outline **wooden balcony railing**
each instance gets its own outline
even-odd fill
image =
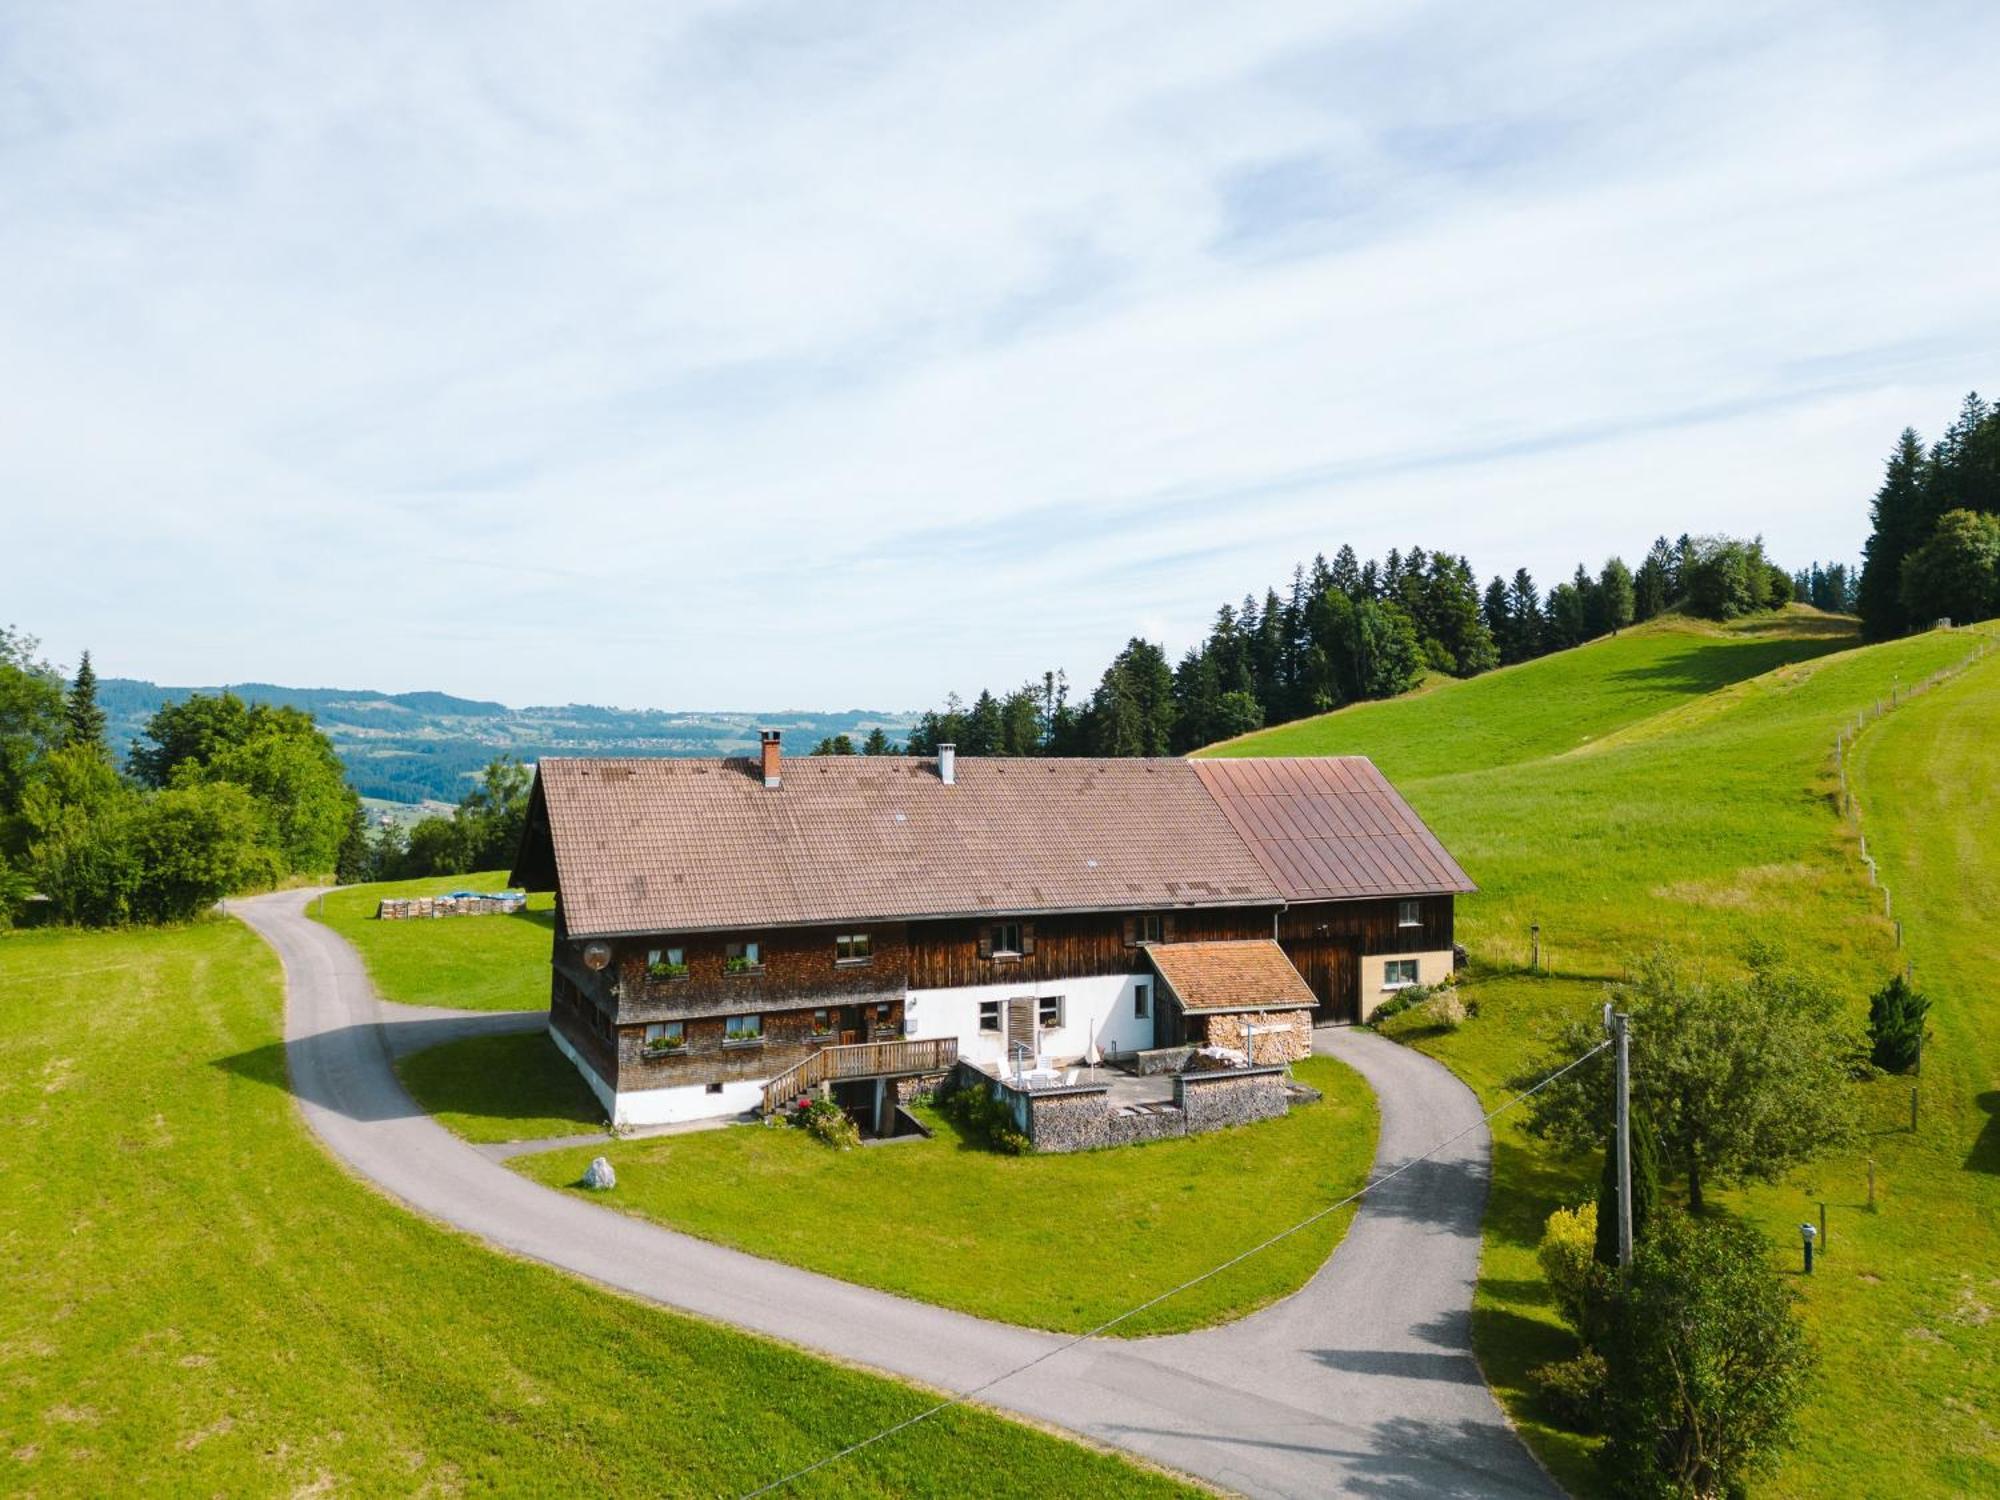
[[[824,1047],[768,1082],[763,1089],[763,1111],[768,1114],[788,1100],[828,1081],[944,1072],[953,1066],[957,1058],[957,1038],[920,1040],[904,1039]]]

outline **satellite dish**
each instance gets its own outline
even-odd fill
[[[583,948],[582,956],[585,966],[592,971],[601,971],[611,962],[612,952],[610,945],[601,941],[592,941]]]

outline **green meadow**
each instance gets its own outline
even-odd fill
[[[231,921],[173,930],[0,935],[0,1233],[8,1294],[0,1300],[0,1492],[27,1496],[415,1494],[729,1495],[777,1477],[929,1406],[926,1393],[631,1301],[445,1231],[381,1198],[337,1168],[309,1136],[285,1083],[279,964],[257,937]],[[810,1494],[990,1494],[996,1473],[1029,1494],[1187,1494],[1166,1477],[976,1410],[953,1409],[815,1475]]]
[[[2000,1328],[1989,1322],[2000,1301],[2000,1135],[1991,1033],[2000,1010],[1984,991],[1995,948],[1986,919],[2000,893],[2000,829],[1991,782],[2000,736],[2000,656],[1894,710],[1865,731],[1850,761],[1870,840],[1906,925],[1904,951],[1860,860],[1856,832],[1835,807],[1834,737],[1858,712],[1967,657],[1981,637],[1966,631],[1935,633],[1862,649],[1807,611],[1731,630],[1672,621],[1405,700],[1332,714],[1219,747],[1229,754],[1369,754],[1388,771],[1482,887],[1458,908],[1480,1014],[1458,1031],[1417,1039],[1497,1107],[1561,1021],[1590,1012],[1632,955],[1668,943],[1712,966],[1736,966],[1750,943],[1769,943],[1845,997],[1859,1027],[1868,994],[1908,958],[1939,1003],[1918,1132],[1908,1132],[1909,1079],[1866,1084],[1869,1144],[1771,1187],[1719,1195],[1722,1208],[1762,1224],[1782,1265],[1796,1270],[1799,1224],[1827,1203],[1830,1237],[1819,1275],[1799,1281],[1823,1359],[1797,1447],[1764,1492],[1776,1495],[2000,1493]],[[1570,1351],[1533,1255],[1547,1213],[1594,1194],[1596,1160],[1564,1161],[1527,1136],[1511,1114],[1495,1124],[1494,1183],[1475,1309],[1475,1336],[1487,1375],[1535,1449],[1573,1491],[1598,1492],[1587,1441],[1547,1420],[1527,1372]],[[1539,925],[1547,974],[1528,974],[1532,926]],[[1868,1158],[1876,1161],[1877,1207],[1867,1208]],[[1471,701],[1486,728],[1460,734]]]
[[[548,959],[554,919],[552,893],[532,894],[525,913],[385,921],[375,916],[380,902],[388,898],[436,895],[459,889],[493,891],[506,888],[506,871],[357,885],[334,890],[307,909],[357,948],[380,995],[400,1003],[472,1010],[546,1009],[549,1003]]]
[[[935,1136],[835,1153],[800,1129],[736,1127],[515,1158],[509,1165],[546,1185],[574,1189],[590,1157],[603,1151],[617,1167],[620,1185],[611,1205],[731,1247],[976,1315],[1065,1332],[1086,1331],[1241,1251],[1361,1186],[1373,1161],[1377,1121],[1373,1096],[1358,1074],[1329,1057],[1297,1063],[1294,1073],[1325,1095],[1278,1120],[1107,1151],[1019,1158],[997,1154],[928,1108],[917,1110]],[[1298,1289],[1330,1254],[1353,1217],[1345,1208],[1229,1272],[1150,1309],[1113,1330],[1120,1337],[1174,1332],[1236,1318]]]
[[[397,1074],[414,1101],[460,1137],[476,1143],[527,1142],[609,1129],[605,1110],[574,1065],[557,1048],[544,1029],[531,1032],[468,1038],[422,1050],[396,1061]]]

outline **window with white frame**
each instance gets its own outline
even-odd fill
[[[762,969],[761,947],[759,942],[753,941],[727,943],[725,947],[725,972],[730,974],[753,972]]]
[[[646,957],[646,966],[649,975],[654,978],[685,978],[687,973],[684,948],[676,946],[648,949]]]
[[[1418,982],[1418,960],[1411,959],[1390,959],[1385,962],[1383,989],[1396,990],[1415,986]]]
[[[830,1009],[815,1009],[812,1013],[812,1035],[817,1036],[824,1036],[829,1035],[833,1032],[832,1015]]]
[[[726,1044],[747,1044],[759,1042],[763,1039],[761,1014],[726,1017],[724,1039]]]
[[[1002,1029],[1003,1019],[1001,1002],[997,1000],[980,1001],[979,1008],[979,1031],[984,1032],[999,1033]]]
[[[1413,928],[1422,926],[1421,901],[1414,899],[1405,899],[1398,902],[1398,928]]]
[[[1159,943],[1164,941],[1164,920],[1161,914],[1146,914],[1136,917],[1136,929],[1139,942]]]
[[[677,1052],[685,1047],[685,1026],[682,1021],[649,1023],[645,1028],[644,1040],[648,1052]]]
[[[1062,996],[1044,996],[1038,1000],[1038,1022],[1043,1029],[1056,1029],[1063,1025],[1064,1002]]]
[[[1019,956],[1022,952],[1022,931],[1020,922],[1004,922],[991,925],[991,952],[996,956]]]
[[[871,936],[866,931],[836,935],[836,962],[840,964],[855,965],[870,963],[872,957]]]
[[[1134,983],[1134,1015],[1136,1019],[1148,1019],[1150,1015],[1152,986],[1149,980],[1141,980]]]

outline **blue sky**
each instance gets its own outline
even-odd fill
[[[66,663],[90,646],[103,672],[173,681],[264,680],[667,707],[914,706],[1062,666],[1085,680],[1134,632],[1185,648],[1221,600],[1279,581],[1313,551],[1446,545],[1487,574],[1526,565],[1545,581],[1669,531],[1761,531],[1781,561],[1856,555],[1879,462],[1905,422],[1934,431],[1969,387],[2000,384],[2000,9],[1987,5],[1216,5],[48,6],[0,2],[0,610]]]

